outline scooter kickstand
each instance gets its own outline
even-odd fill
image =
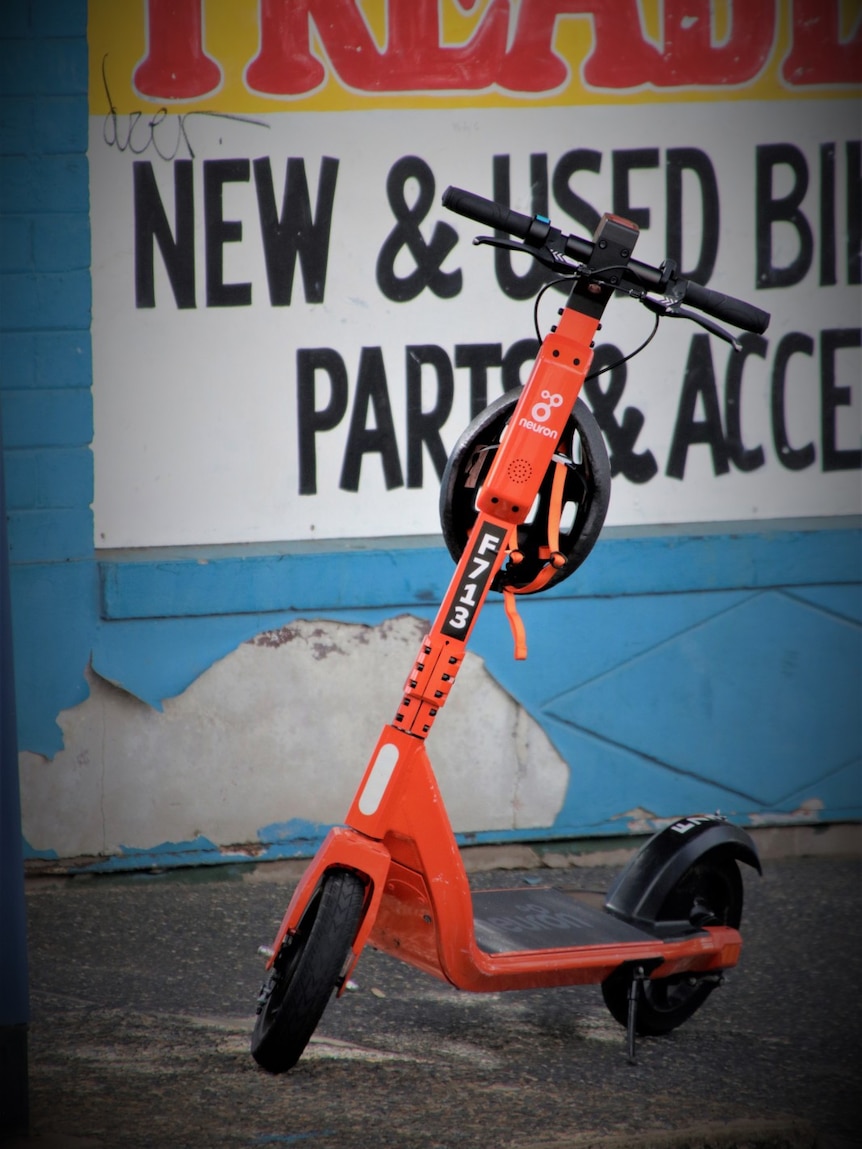
[[[638,966],[633,971],[628,993],[627,1030],[627,1063],[633,1066],[637,1066],[636,1051],[636,1025],[638,1000],[642,983],[646,980],[646,975],[642,966]]]

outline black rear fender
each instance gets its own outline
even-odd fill
[[[604,908],[615,916],[652,931],[667,897],[685,873],[708,854],[711,860],[731,859],[742,862],[762,872],[760,861],[753,841],[745,831],[716,815],[699,815],[680,819],[653,836],[641,847],[609,889]]]

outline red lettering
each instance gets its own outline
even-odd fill
[[[560,16],[591,16],[596,46],[583,67],[584,82],[595,88],[626,89],[648,84],[658,87],[672,87],[740,84],[750,81],[766,65],[775,39],[774,0],[751,0],[733,6],[731,33],[722,45],[714,45],[711,18],[711,0],[664,0],[663,49],[659,49],[645,39],[641,31],[640,8],[637,0],[522,0],[514,41],[505,61],[501,82],[512,91],[540,91],[562,86],[569,79],[569,66],[553,49],[554,26]]]
[[[510,15],[509,0],[492,0],[473,36],[462,46],[442,47],[438,0],[389,0],[389,51],[392,55],[396,82],[402,91],[408,83],[413,88],[477,90],[488,87],[494,82],[499,62],[505,51]]]
[[[221,67],[203,50],[202,17],[202,0],[147,0],[147,55],[134,72],[133,83],[139,93],[154,100],[173,99],[181,100],[197,98],[211,93],[221,82]]]
[[[347,53],[346,45],[350,45],[349,51],[363,58],[364,64],[373,68],[373,60],[379,56],[377,47],[353,0],[326,0],[322,3],[310,0],[260,0],[260,52],[247,68],[245,79],[250,90],[270,95],[296,96],[308,93],[323,84],[327,74],[323,64],[311,54],[309,17],[313,18],[322,40],[327,35],[338,41],[333,65],[340,76],[342,63],[339,57]]]
[[[480,91],[496,86],[511,92],[550,92],[568,85],[575,62],[566,59],[554,48],[557,22],[563,17],[591,19],[595,46],[581,68],[584,83],[595,89],[628,90],[648,85],[657,88],[711,87],[748,84],[761,72],[776,48],[776,0],[747,0],[728,6],[728,31],[718,43],[712,19],[713,0],[663,0],[661,45],[654,44],[644,33],[640,0],[490,0],[470,40],[459,44],[444,44],[439,0],[386,0],[387,36],[382,48],[376,41],[357,0],[259,0],[260,50],[245,72],[245,83],[252,92],[285,97],[308,95],[326,82],[329,70],[349,89],[366,93]],[[152,100],[201,98],[219,88],[223,70],[203,49],[203,0],[146,0],[147,55],[134,73],[135,88]],[[793,0],[793,45],[782,66],[782,76],[790,86],[858,84],[862,75],[862,16],[842,38],[841,0]],[[325,60],[314,53],[314,36],[322,44]],[[475,6],[476,0],[459,0],[465,12]]]
[[[651,82],[658,87],[709,86],[746,84],[757,76],[769,59],[775,39],[775,0],[746,0],[728,7],[729,32],[724,43],[717,45],[713,42],[712,0],[664,0],[664,51],[656,55]],[[607,35],[602,43],[603,57],[595,53],[588,62],[584,77],[597,87],[603,66],[611,76],[613,67],[612,40]]]
[[[857,7],[855,24],[848,39],[841,41],[839,22],[840,0],[793,0],[793,38],[792,47],[782,66],[782,78],[792,86],[849,84],[858,85],[862,79],[862,12]]]
[[[512,46],[504,59],[498,79],[501,86],[511,91],[522,92],[542,92],[562,88],[571,79],[568,62],[556,52],[553,46],[556,22],[561,16],[592,16],[598,46],[609,37],[608,51],[615,54],[617,80],[607,87],[633,86],[643,81],[630,79],[632,75],[642,73],[644,69],[644,53],[652,51],[639,34],[640,21],[637,0],[616,0],[609,5],[600,0],[521,0]],[[625,77],[624,85],[619,82],[619,75]]]
[[[325,78],[324,66],[311,53],[309,24],[311,20],[339,79],[353,89],[364,92],[477,90],[489,87],[494,82],[499,61],[504,55],[509,21],[509,0],[492,0],[472,38],[461,46],[443,46],[438,0],[388,0],[387,44],[381,52],[353,0],[261,0],[261,51],[246,72],[246,82],[252,90],[272,95],[301,95],[319,86]]]

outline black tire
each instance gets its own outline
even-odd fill
[[[260,992],[257,1017],[251,1040],[251,1054],[261,1067],[273,1074],[284,1073],[297,1063],[310,1039],[341,976],[361,919],[365,888],[359,877],[348,871],[333,871],[327,875],[308,906],[296,932],[283,946]]]
[[[589,407],[579,397],[562,435],[558,449],[573,459],[565,480],[564,503],[576,508],[573,521],[560,531],[560,549],[567,560],[540,589],[547,589],[571,575],[589,555],[602,529],[609,505],[611,486],[610,464],[601,431]],[[476,416],[460,437],[448,459],[442,478],[439,503],[441,528],[450,555],[457,562],[461,556],[476,518],[475,497],[490,468],[501,439],[521,394],[522,388],[516,388],[502,395]],[[540,557],[538,548],[547,544],[547,532],[542,537],[526,523],[518,529],[518,544],[524,558],[517,566],[509,562],[496,576],[491,588],[500,592],[509,586],[516,591],[533,581],[546,562],[546,557]],[[539,508],[546,508],[554,477],[552,466],[543,478],[538,498]],[[542,510],[537,513],[537,522],[542,520]]]
[[[687,870],[665,900],[658,915],[659,920],[692,922],[695,926],[726,925],[738,929],[741,922],[743,899],[742,879],[737,863],[731,858],[716,859],[702,858]],[[636,1033],[645,1036],[660,1036],[668,1033],[690,1018],[704,1003],[718,983],[716,975],[700,976],[684,974],[667,978],[640,981],[636,1017]],[[630,989],[634,971],[628,966],[621,966],[602,983],[602,994],[609,1011],[622,1026],[627,1027]]]

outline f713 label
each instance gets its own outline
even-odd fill
[[[482,599],[496,559],[508,533],[507,528],[489,523],[480,533],[470,553],[464,568],[464,573],[451,599],[444,624],[441,629],[443,633],[451,637],[465,639],[478,606]]]

